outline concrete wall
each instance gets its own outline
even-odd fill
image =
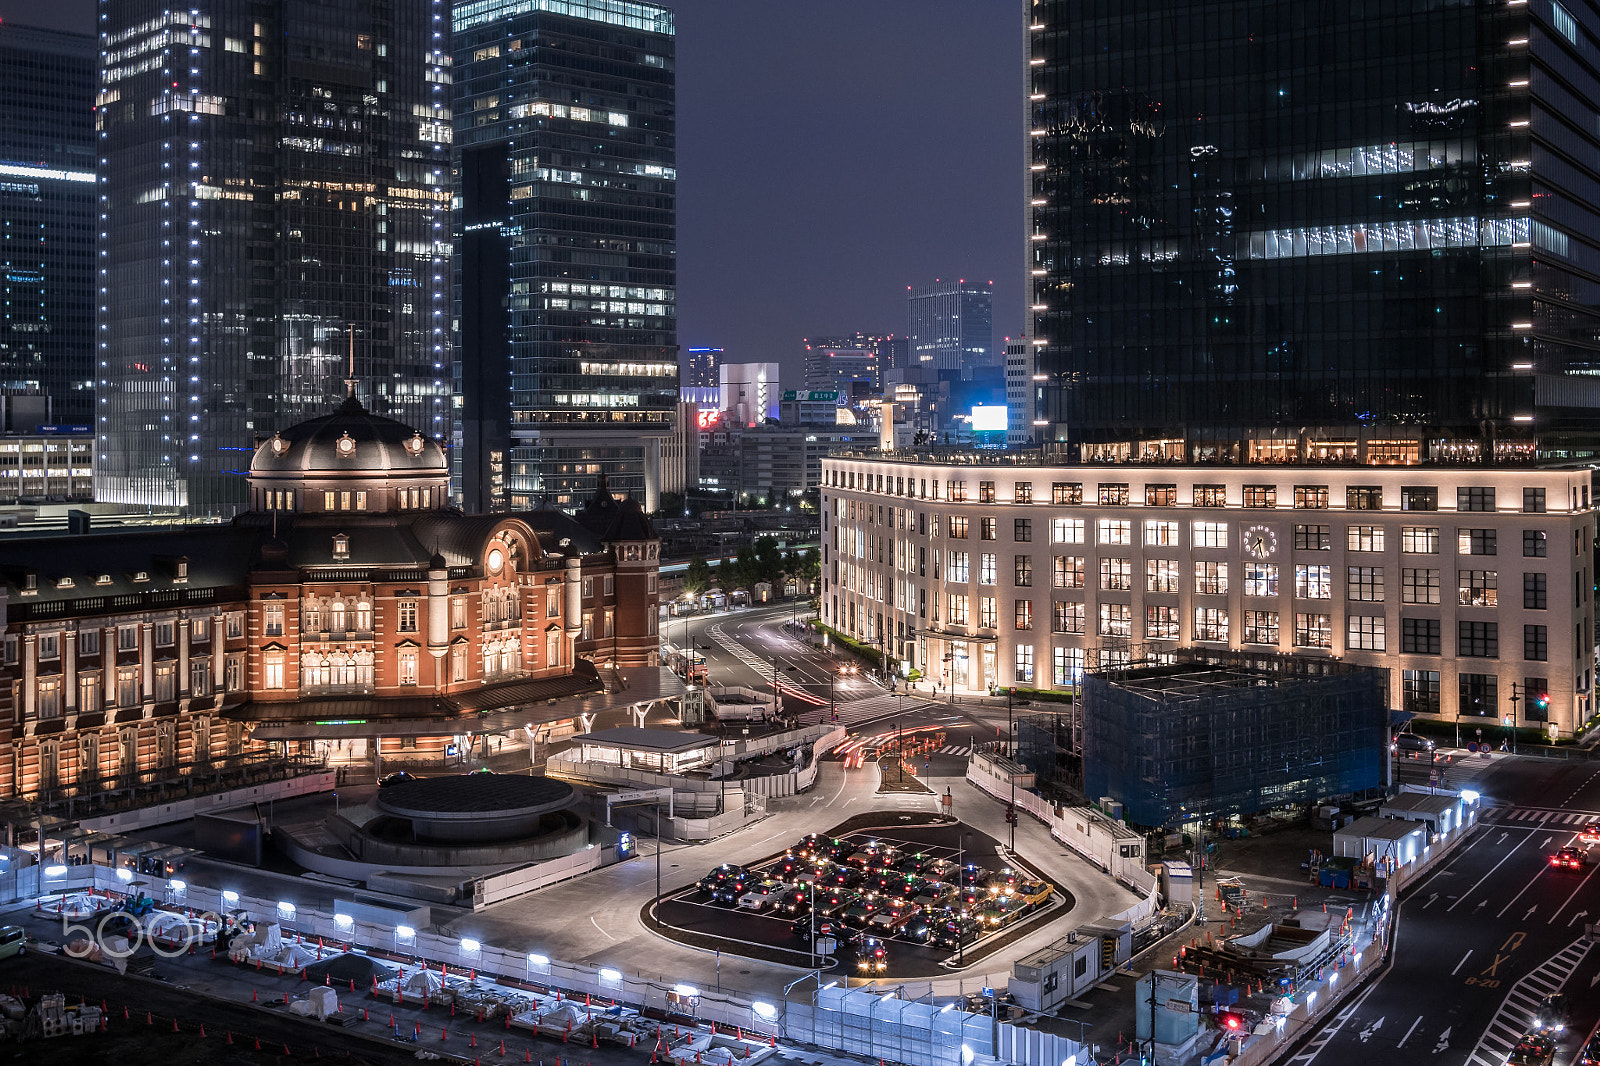
[[[225,810],[231,807],[258,802],[265,802],[331,790],[335,788],[336,775],[332,770],[289,779],[156,805],[135,810],[80,820],[79,825],[88,831],[123,833],[189,819],[199,813]]]

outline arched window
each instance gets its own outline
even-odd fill
[[[337,600],[330,606],[331,622],[331,628],[332,632],[343,633],[346,629],[346,607],[342,600]]]
[[[547,665],[551,667],[559,667],[561,663],[561,633],[558,629],[552,628],[547,632]]]
[[[519,643],[513,640],[506,640],[501,643],[500,663],[502,673],[511,673],[516,671],[519,667],[518,659]]]
[[[362,601],[357,604],[356,611],[356,631],[363,633],[371,632],[373,615],[371,602]]]

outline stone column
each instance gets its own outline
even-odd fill
[[[142,622],[139,627],[140,637],[140,656],[142,697],[145,702],[153,701],[153,622]]]
[[[105,708],[116,707],[117,641],[117,628],[107,627],[102,631],[101,648],[102,679]]]
[[[30,722],[34,719],[36,711],[37,655],[37,638],[32,632],[23,636],[23,713],[25,721]]]
[[[63,673],[63,705],[68,716],[77,713],[76,651],[77,643],[77,633],[75,629],[67,629],[62,635],[63,646],[62,651]]]
[[[177,629],[178,662],[177,690],[181,698],[190,695],[190,678],[189,667],[191,623],[188,618],[178,620]]]
[[[212,618],[211,639],[212,644],[213,692],[218,693],[224,692],[226,629],[226,620],[224,615],[218,614]]]

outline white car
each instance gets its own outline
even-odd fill
[[[746,893],[739,898],[736,905],[737,909],[749,910],[759,913],[764,912],[774,906],[777,895],[776,891],[769,891],[763,888]]]

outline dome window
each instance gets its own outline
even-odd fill
[[[333,558],[336,560],[347,560],[349,557],[349,536],[344,534],[338,534],[333,536]]]
[[[289,449],[290,443],[275,433],[270,443],[273,454],[280,457],[286,453]]]
[[[356,449],[356,442],[347,431],[336,441],[336,448],[340,456],[348,458],[353,455]]]
[[[404,442],[404,447],[407,453],[414,457],[420,455],[423,449],[425,442],[420,433],[416,433]]]

